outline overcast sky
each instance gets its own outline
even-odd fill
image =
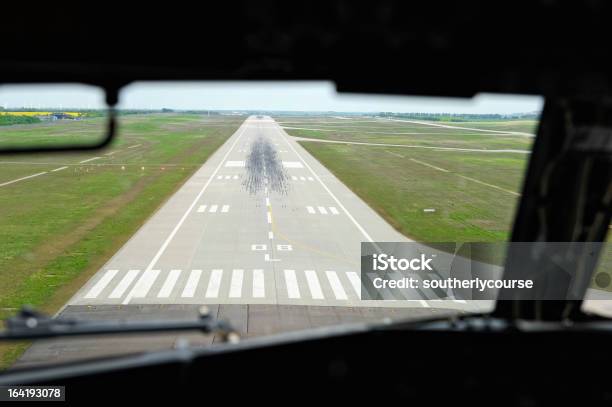
[[[181,82],[135,83],[125,88],[120,95],[120,108],[152,109],[169,108],[173,109],[224,110],[285,110],[308,111],[375,112],[385,111],[402,112],[496,113],[506,114],[541,111],[543,101],[542,97],[531,96],[481,94],[472,99],[460,99],[446,98],[337,94],[332,82],[307,82]],[[53,107],[98,108],[104,106],[104,95],[99,89],[80,85],[56,85],[50,86],[32,85],[16,87],[17,86],[0,86],[0,107],[32,107],[36,108]]]

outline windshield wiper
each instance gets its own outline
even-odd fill
[[[189,320],[170,321],[166,320],[142,321],[116,320],[96,321],[74,318],[53,318],[28,307],[23,307],[18,314],[6,320],[6,329],[0,332],[0,340],[13,340],[36,339],[71,336],[97,335],[104,334],[125,334],[155,332],[182,331],[199,331],[205,334],[218,334],[222,340],[228,342],[239,342],[239,336],[228,321],[213,320],[207,306],[202,306],[198,311],[197,319]]]

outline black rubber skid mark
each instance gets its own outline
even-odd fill
[[[242,184],[250,194],[255,194],[262,190],[267,186],[270,192],[274,192],[286,195],[289,188],[288,177],[287,173],[278,157],[277,153],[273,145],[265,138],[260,136],[252,143],[251,150],[246,161],[246,176]]]

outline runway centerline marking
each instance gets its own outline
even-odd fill
[[[162,245],[145,270],[149,270],[153,269],[159,259],[163,254],[170,243],[186,219],[193,210],[195,206],[198,202],[219,171],[234,148],[243,135],[247,127],[243,122],[240,132],[228,150],[220,161],[214,172],[210,176],[205,184],[189,206]],[[132,296],[130,292],[122,304],[128,304]]]

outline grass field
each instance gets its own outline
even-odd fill
[[[398,230],[407,236],[419,241],[436,242],[506,241],[517,201],[517,195],[464,178],[460,175],[488,183],[512,192],[518,191],[526,161],[525,156],[496,154],[479,155],[463,153],[402,150],[379,147],[303,142],[303,146]],[[436,209],[433,213],[423,211],[426,209]]]
[[[301,144],[399,231],[415,240],[434,242],[504,241],[508,239],[529,154],[427,149],[419,146],[485,150],[497,149],[530,150],[534,138],[525,135],[491,133],[394,121],[367,119],[343,120],[307,118],[289,118],[281,121],[291,136],[328,140],[405,145],[413,148],[326,143],[302,140]],[[487,122],[487,129],[522,132],[528,126],[535,127],[535,123],[527,124],[523,121],[507,121],[496,123]],[[480,128],[471,122],[465,126]]]
[[[438,127],[439,123],[433,121],[431,126],[412,123],[383,120],[357,120],[353,121],[309,120],[286,119],[281,123],[291,135],[298,137],[358,142],[397,144],[409,146],[462,148],[530,150],[534,138],[526,135],[491,133],[466,129]],[[523,121],[512,122],[501,122],[498,129],[492,129],[492,124],[487,122],[488,130],[501,131],[514,131],[521,132],[526,127]],[[476,124],[468,127],[476,128]]]
[[[89,145],[101,142],[105,138],[107,125],[105,117],[97,117],[74,122],[61,120],[53,121],[43,121],[39,123],[31,124],[20,124],[13,126],[6,126],[0,127],[0,147],[4,148],[11,147],[46,146],[71,145]],[[27,118],[31,116],[23,116]]]
[[[242,123],[243,118],[210,118],[197,115],[159,114],[161,115],[121,116],[118,141],[105,151],[83,153],[28,156],[1,156],[0,161],[0,185],[19,178],[47,171],[42,175],[0,187],[0,307],[0,318],[5,318],[15,313],[22,304],[31,304],[47,312],[54,312],[116,252],[138,228]],[[70,133],[91,137],[96,130],[89,120],[78,122],[54,122],[52,134]],[[28,127],[19,125],[13,130],[2,129],[0,139],[14,137],[13,131],[21,137],[29,137],[39,142],[41,126],[33,125],[28,133]],[[0,346],[0,365],[6,366],[19,355],[25,345]],[[50,171],[63,167],[67,168],[54,172]]]
[[[458,122],[454,122],[444,123],[446,124],[458,127],[463,127],[494,130],[499,131],[508,131],[529,133],[536,135],[538,120],[515,120],[507,121],[501,120],[499,121],[480,121]]]

